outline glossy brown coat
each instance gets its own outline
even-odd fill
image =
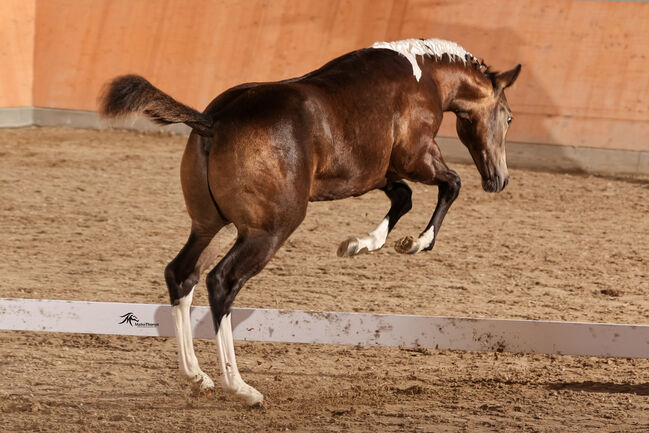
[[[109,118],[140,111],[158,123],[183,122],[193,127],[181,164],[181,179],[187,209],[192,219],[192,232],[186,245],[165,271],[172,305],[191,291],[204,267],[209,265],[216,254],[207,247],[215,234],[225,225],[232,222],[238,230],[237,242],[206,278],[216,329],[230,309],[234,298],[247,279],[258,273],[305,217],[308,201],[340,199],[360,195],[378,188],[384,190],[393,204],[386,218],[388,232],[411,207],[410,190],[403,180],[439,186],[439,199],[430,222],[419,238],[406,238],[397,243],[397,251],[408,253],[431,249],[446,212],[459,193],[461,179],[446,165],[434,139],[446,110],[456,114],[459,138],[466,144],[483,179],[484,190],[496,192],[504,189],[508,180],[504,146],[507,127],[512,115],[503,92],[518,76],[520,65],[504,74],[491,73],[472,58],[418,56],[422,77],[416,81],[409,60],[393,50],[368,48],[349,53],[304,76],[276,83],[248,83],[228,90],[214,99],[202,114],[179,103],[138,76],[119,77],[110,83],[102,100],[101,112]],[[365,251],[354,237],[342,243],[338,255],[353,255]]]

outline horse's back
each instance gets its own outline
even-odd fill
[[[395,140],[395,125],[403,117],[401,101],[404,97],[395,81],[395,70],[403,64],[376,50],[362,50],[336,59],[318,70],[299,78],[273,83],[249,83],[231,89],[218,96],[206,110],[215,118],[215,136],[210,158],[210,175],[215,188],[245,196],[255,195],[269,202],[282,201],[280,196],[287,191],[309,200],[329,200],[359,195],[384,185]]]

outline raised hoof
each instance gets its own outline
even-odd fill
[[[418,240],[413,238],[412,236],[407,236],[397,241],[394,246],[396,251],[403,254],[412,254],[417,253],[420,249]]]
[[[342,242],[339,247],[337,251],[338,257],[348,257],[369,252],[366,246],[361,248],[359,238],[352,237]]]

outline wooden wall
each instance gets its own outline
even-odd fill
[[[99,89],[108,78],[128,72],[140,73],[181,101],[201,109],[217,94],[238,82],[275,80],[300,75],[347,51],[367,46],[375,41],[419,37],[436,37],[453,40],[499,70],[523,63],[523,71],[516,86],[507,93],[516,118],[508,137],[513,141],[649,151],[649,58],[647,52],[649,37],[649,2],[520,0],[445,1],[441,0],[56,0],[36,0],[35,22],[33,106],[94,110]],[[15,80],[29,71],[29,43],[23,38],[28,29],[14,23],[8,56],[19,60],[16,69],[8,74]],[[25,88],[0,84],[0,106],[25,102]],[[29,9],[29,1],[1,0],[3,6],[8,3],[19,12]],[[4,11],[0,15],[0,40],[4,35],[2,24],[15,18]],[[455,135],[452,122],[445,122],[442,135]]]
[[[19,107],[32,105],[32,92],[35,26],[34,25],[36,0],[0,0],[0,107]]]

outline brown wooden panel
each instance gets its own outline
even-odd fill
[[[218,93],[239,82],[275,80],[300,75],[347,51],[370,45],[375,40],[391,40],[409,37],[438,37],[453,40],[500,70],[523,62],[523,73],[508,97],[517,117],[508,138],[518,141],[649,151],[649,105],[644,97],[649,93],[649,60],[645,52],[649,36],[649,3],[534,0],[485,0],[480,2],[429,0],[246,0],[192,0],[37,0],[36,19],[34,98],[36,106],[93,110],[100,85],[114,75],[130,72],[140,73],[180,100],[201,109]],[[453,123],[447,119],[441,133],[454,135]]]
[[[35,0],[0,0],[0,107],[11,107],[30,106],[32,102],[32,91],[34,44],[34,32]]]
[[[649,150],[649,104],[643,96],[649,94],[649,57],[646,51],[649,38],[649,3],[564,1],[483,0],[478,6],[463,2],[433,2],[425,0],[411,0],[405,17],[402,36],[415,35],[434,27],[439,37],[458,41],[466,48],[498,69],[508,68],[516,63],[522,63],[524,67],[514,90],[509,93],[509,101],[515,112],[515,119],[508,138],[517,141],[638,150]],[[447,135],[454,133],[454,123],[447,119],[441,132]]]
[[[204,107],[216,94],[239,82],[276,80],[305,73],[338,55],[382,37],[389,18],[379,13],[392,4],[390,0],[331,1],[217,1],[197,0],[190,3],[175,0],[151,1],[95,0],[91,2],[75,0],[40,1],[37,13],[36,103],[40,106],[82,109],[94,109],[97,89],[107,79],[117,74],[132,72],[141,73],[175,96],[197,107]]]

